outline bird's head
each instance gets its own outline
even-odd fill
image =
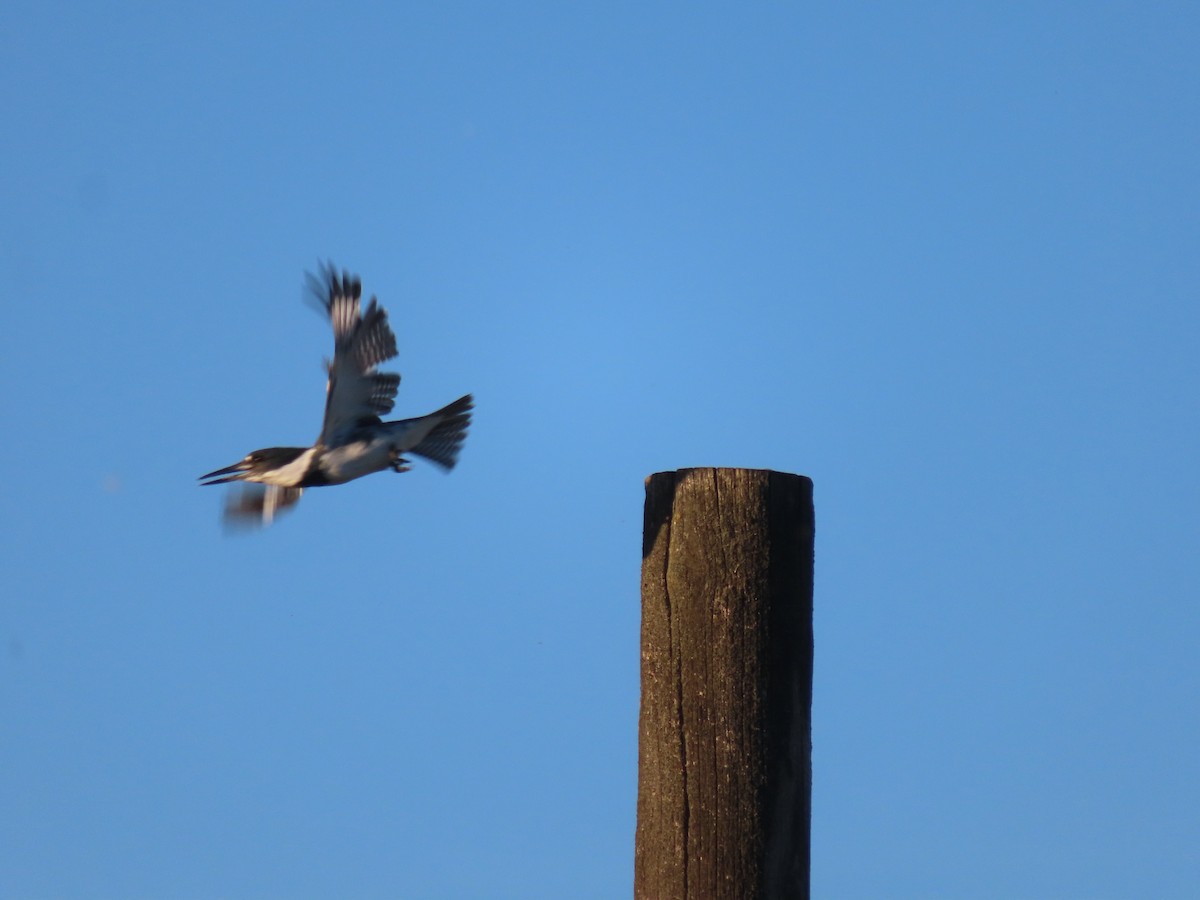
[[[237,463],[201,476],[199,480],[205,485],[213,485],[236,481],[253,482],[270,482],[269,474],[293,462],[305,452],[305,448],[277,447],[257,450],[253,451]]]

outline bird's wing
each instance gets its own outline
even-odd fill
[[[271,485],[245,484],[230,493],[227,499],[224,516],[226,525],[230,527],[241,528],[263,527],[269,525],[276,516],[288,510],[298,502],[303,492],[303,488],[288,488]]]
[[[396,342],[385,311],[372,296],[365,312],[360,309],[361,281],[345,272],[339,275],[330,263],[323,266],[319,275],[307,274],[309,288],[329,317],[334,333],[335,348],[333,360],[327,364],[329,378],[325,414],[319,442],[328,445],[339,431],[365,423],[373,423],[392,410],[400,379],[399,374],[375,372],[379,364],[396,356]]]

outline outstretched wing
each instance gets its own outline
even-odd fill
[[[236,491],[231,491],[226,501],[225,514],[225,524],[232,528],[246,528],[263,527],[271,524],[275,517],[290,509],[300,498],[303,492],[302,488],[286,488],[273,485],[243,484]]]
[[[329,377],[324,421],[318,442],[327,445],[335,442],[336,435],[344,429],[375,422],[392,410],[400,379],[399,374],[375,372],[379,364],[396,356],[396,342],[385,311],[372,296],[365,312],[360,308],[361,284],[359,278],[344,271],[340,276],[331,264],[325,264],[319,275],[307,274],[309,288],[329,316],[334,334],[335,350],[333,360],[327,363]]]

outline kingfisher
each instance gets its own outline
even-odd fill
[[[471,421],[473,398],[470,393],[426,416],[384,422],[381,417],[392,411],[401,376],[376,370],[380,364],[397,356],[396,341],[385,310],[373,295],[364,312],[361,308],[361,281],[344,270],[340,275],[331,263],[325,263],[318,274],[306,273],[307,287],[332,324],[335,356],[326,362],[328,381],[323,427],[313,447],[277,447],[255,450],[236,463],[199,477],[203,486],[237,482],[252,483],[228,499],[224,512],[228,524],[269,525],[278,514],[296,505],[305,488],[342,484],[378,471],[407,472],[411,467],[405,454],[417,455],[448,471],[454,467]]]

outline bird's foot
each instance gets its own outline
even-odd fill
[[[389,465],[392,471],[399,473],[408,472],[411,468],[411,464],[398,453],[393,453],[390,458]]]

